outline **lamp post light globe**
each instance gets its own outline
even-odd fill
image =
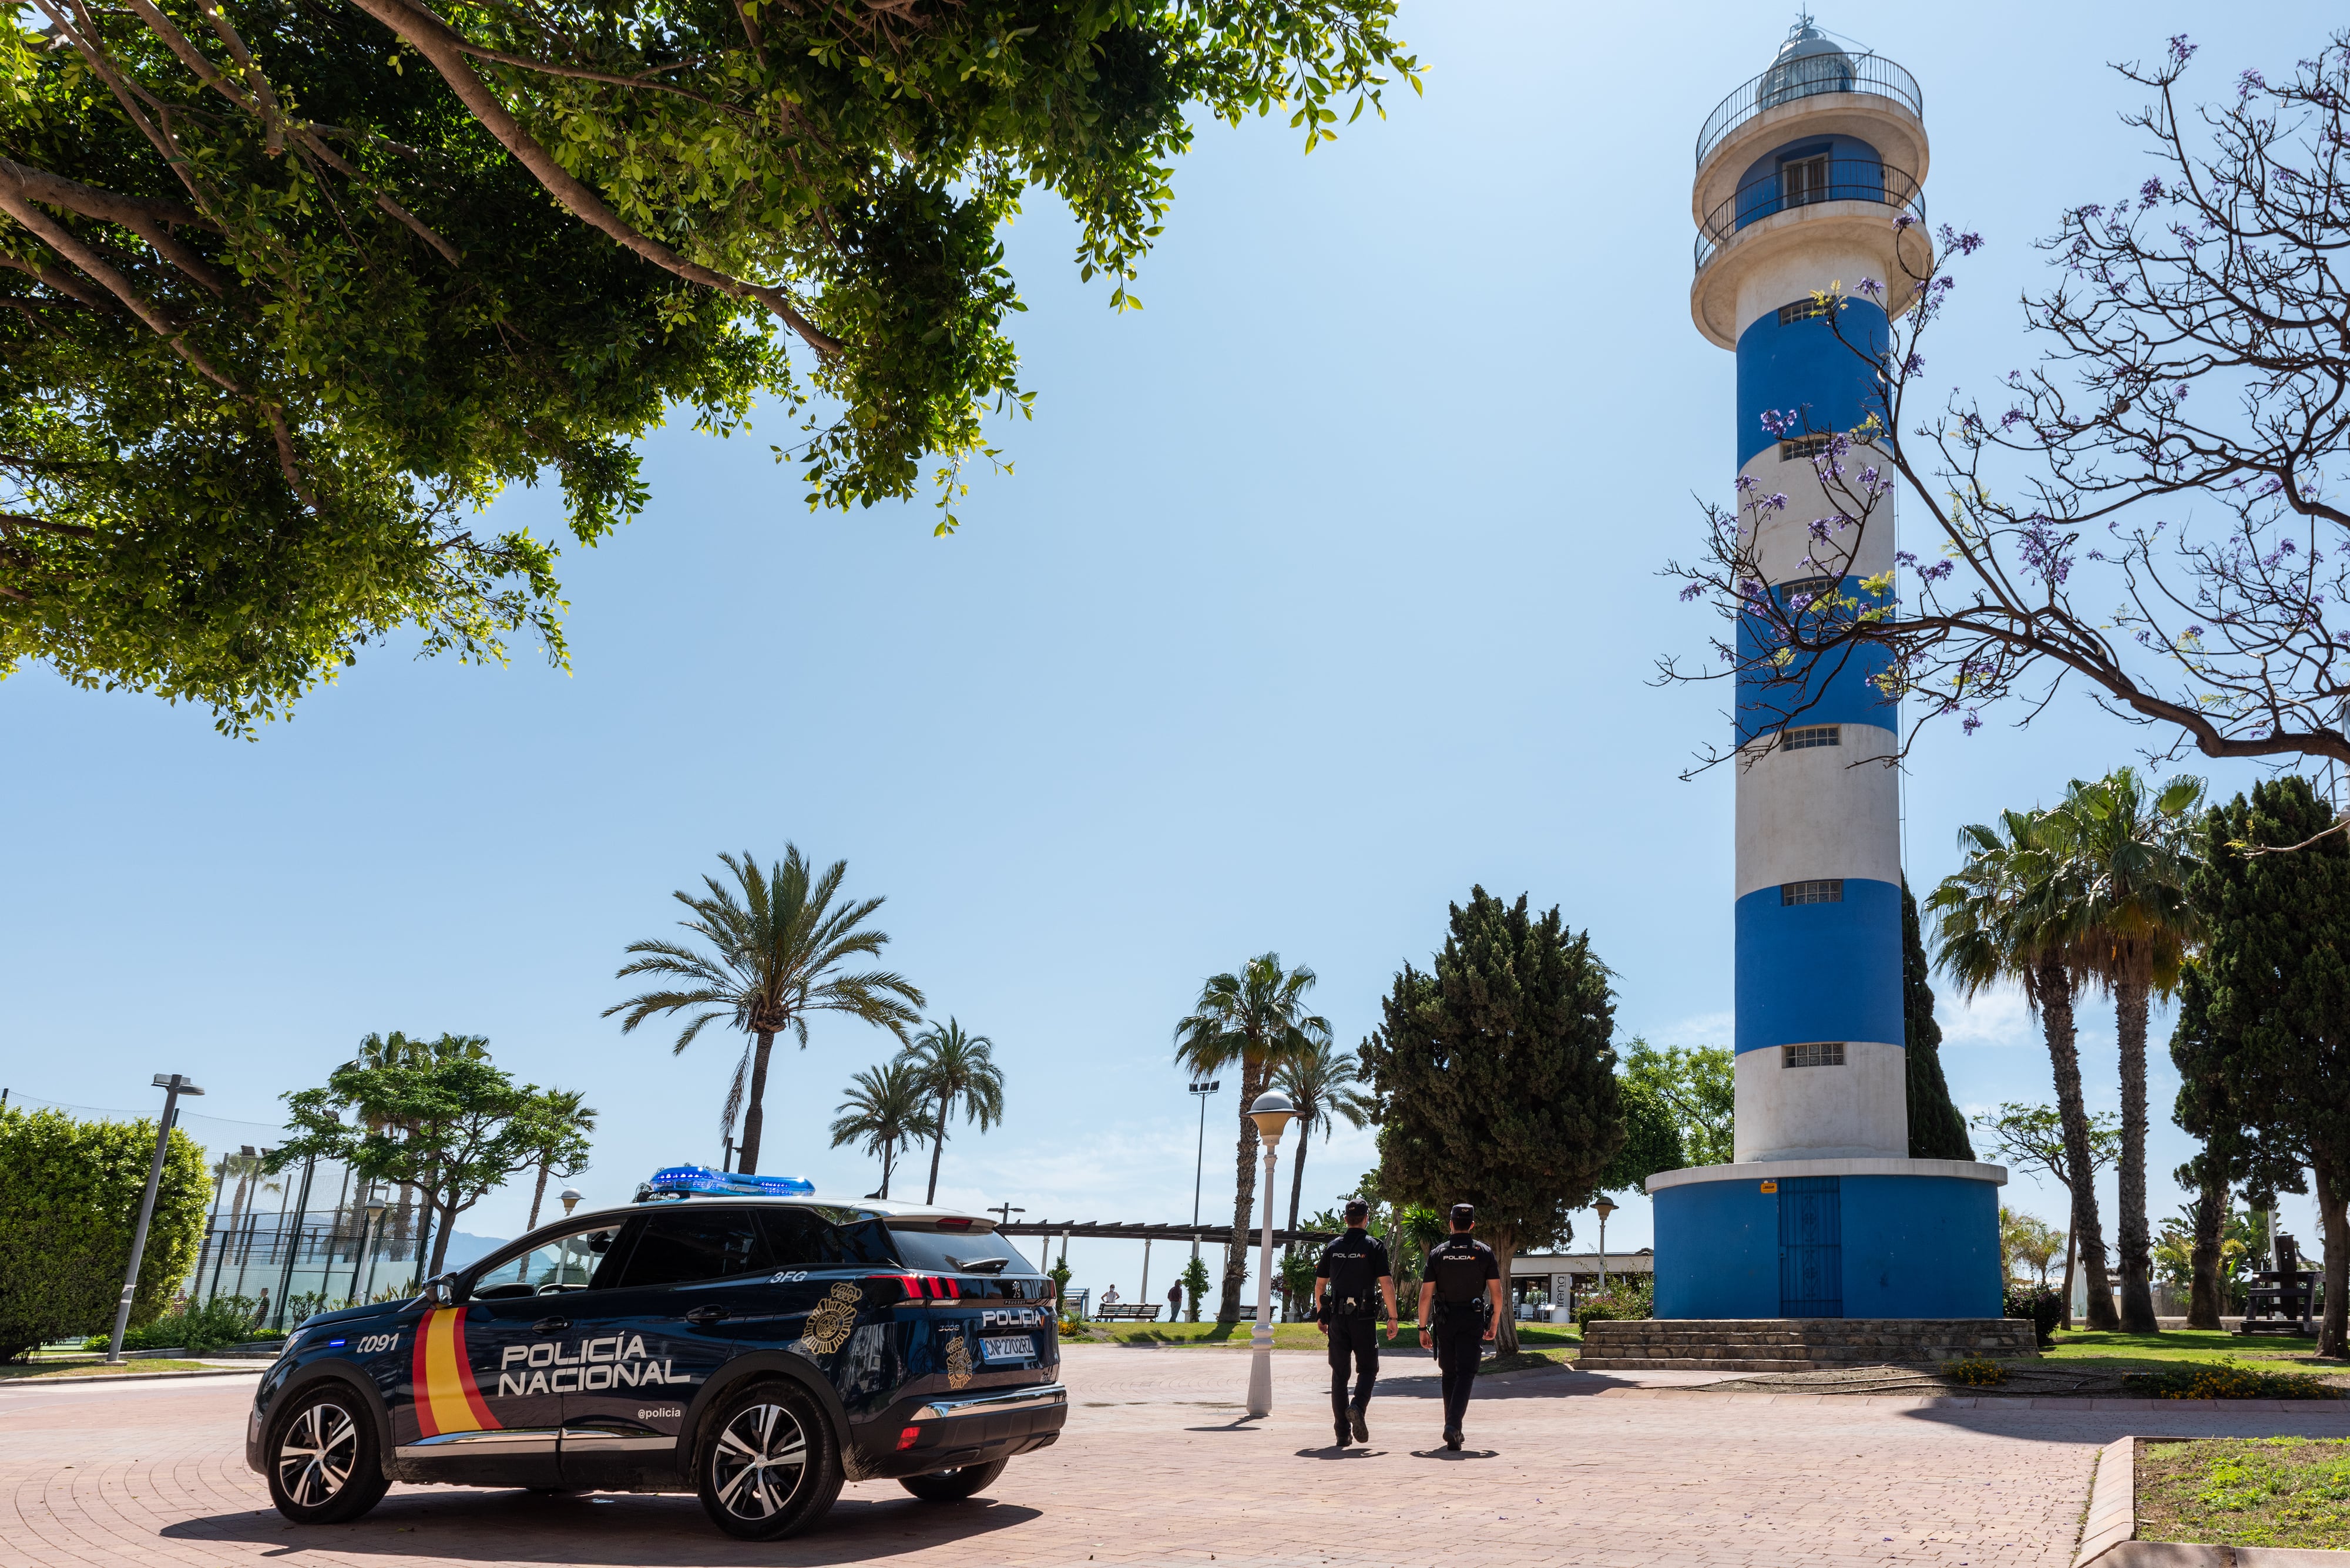
[[[1264,1148],[1262,1185],[1263,1193],[1257,1303],[1252,1338],[1252,1355],[1246,1409],[1251,1418],[1269,1415],[1271,1408],[1271,1354],[1274,1342],[1271,1306],[1273,1290],[1272,1243],[1277,1147],[1286,1127],[1298,1114],[1293,1100],[1275,1089],[1260,1095],[1246,1113],[1256,1126]]]
[[[567,1186],[558,1195],[566,1218],[569,1218],[584,1195],[575,1188]]]

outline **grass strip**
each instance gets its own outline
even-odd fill
[[[2141,1443],[2137,1450],[2135,1501],[2138,1539],[2232,1546],[2321,1549],[2350,1548],[2350,1439],[2269,1438],[2204,1438],[2178,1443]]]

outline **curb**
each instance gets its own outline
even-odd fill
[[[249,1367],[221,1367],[149,1373],[108,1373],[65,1376],[0,1379],[0,1393],[21,1387],[50,1387],[103,1382],[132,1382],[150,1383],[166,1380],[210,1377],[256,1376],[268,1369],[265,1366]]]
[[[2338,1568],[2350,1563],[2350,1551],[2285,1548],[2231,1547],[2203,1543],[2142,1542],[2135,1539],[2135,1464],[2137,1444],[2193,1440],[2173,1436],[2125,1436],[2100,1449],[2088,1511],[2074,1568]]]

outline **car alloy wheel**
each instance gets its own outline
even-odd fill
[[[731,1515],[750,1524],[763,1523],[783,1513],[804,1481],[810,1459],[806,1434],[792,1412],[779,1404],[756,1403],[738,1412],[721,1430],[715,1442],[712,1477],[719,1502]]]
[[[281,1443],[275,1461],[280,1485],[289,1500],[303,1509],[321,1509],[331,1503],[349,1483],[357,1465],[360,1428],[351,1414],[338,1404],[322,1399],[298,1412]]]

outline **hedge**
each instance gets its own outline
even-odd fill
[[[0,1106],[0,1361],[21,1359],[42,1342],[110,1331],[154,1145],[156,1124],[75,1120],[60,1112]],[[185,1133],[172,1133],[130,1321],[140,1325],[160,1317],[192,1263],[202,1238],[208,1189],[202,1150]]]

